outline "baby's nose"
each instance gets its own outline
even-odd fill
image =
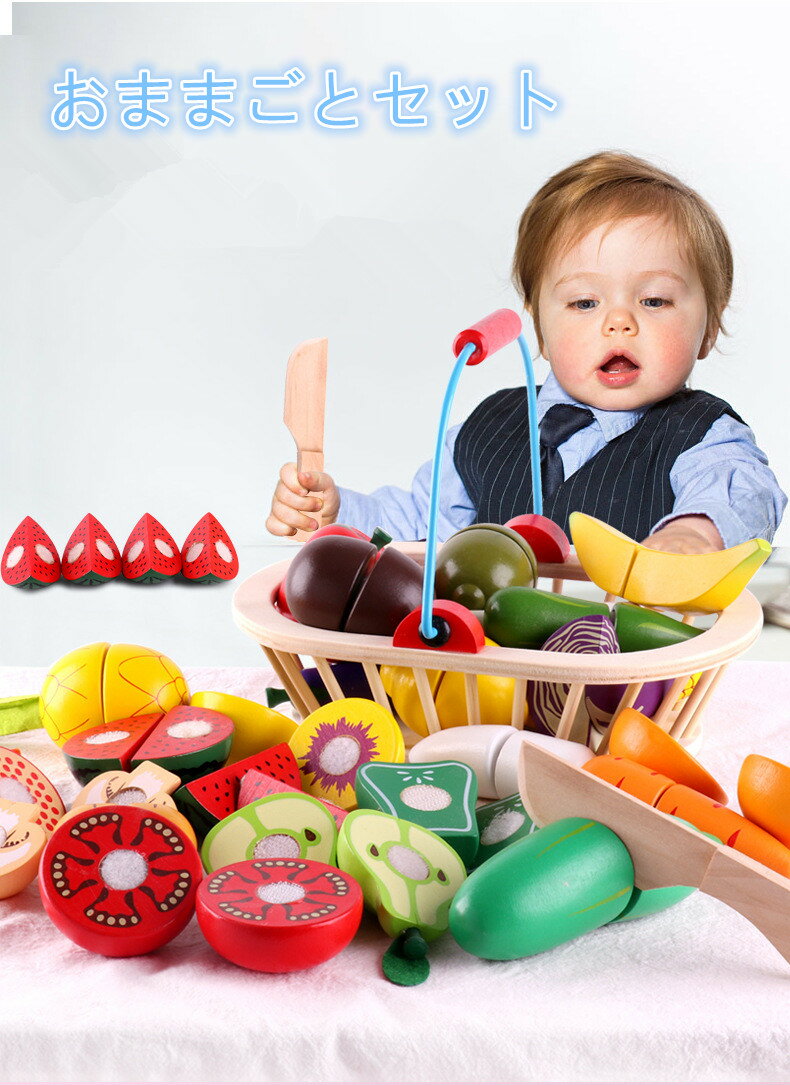
[[[604,323],[604,330],[606,334],[611,334],[615,333],[624,334],[634,334],[637,330],[637,326],[635,318],[633,314],[627,310],[614,310],[607,313]]]

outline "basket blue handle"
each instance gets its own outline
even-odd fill
[[[534,513],[542,515],[542,493],[535,379],[530,351],[523,333],[512,334],[516,327],[521,328],[520,317],[510,310],[501,310],[456,337],[455,345],[456,353],[460,350],[448,383],[442,406],[432,471],[424,572],[420,634],[427,643],[439,635],[433,624],[434,583],[435,579],[439,494],[444,445],[450,412],[461,373],[467,364],[477,364],[489,354],[517,338],[524,364],[528,405],[530,453]],[[481,328],[484,333],[488,322],[506,315],[509,330],[489,338],[477,333]]]

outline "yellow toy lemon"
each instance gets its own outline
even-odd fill
[[[155,650],[137,645],[124,644],[116,645],[101,642],[78,648],[64,656],[51,667],[45,679],[40,696],[40,713],[42,725],[53,740],[61,746],[72,736],[90,728],[115,720],[166,711],[189,701],[189,692],[181,670],[171,659]]]
[[[411,668],[385,665],[379,669],[382,682],[397,715],[412,731],[424,737],[430,732]],[[467,716],[464,674],[456,672],[428,671],[427,675],[442,730],[469,723]],[[511,725],[515,679],[489,675],[477,675],[477,684],[481,724]],[[485,645],[496,647],[496,643],[486,637]],[[527,706],[524,702],[524,722],[527,717]]]

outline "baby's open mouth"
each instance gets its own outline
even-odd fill
[[[630,372],[639,368],[637,364],[629,358],[623,355],[615,355],[602,365],[600,368],[603,372],[610,374],[620,374]]]
[[[640,367],[635,358],[628,352],[623,353],[612,351],[604,360],[598,368],[597,375],[599,382],[608,388],[615,389],[627,387],[639,379]]]

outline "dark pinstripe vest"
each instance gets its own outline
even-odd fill
[[[669,474],[678,456],[700,442],[715,420],[726,414],[743,421],[726,402],[703,391],[684,389],[650,407],[633,427],[610,442],[560,486],[544,504],[544,513],[568,532],[568,518],[571,511],[581,511],[600,519],[633,538],[641,539],[647,536],[654,524],[672,511],[674,497]],[[500,390],[484,400],[461,426],[454,449],[454,464],[477,510],[477,522],[505,523],[511,517],[532,511],[528,410],[524,387]]]

